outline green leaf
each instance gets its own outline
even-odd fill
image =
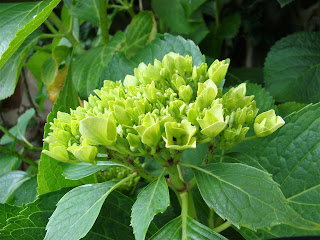
[[[12,217],[17,216],[22,209],[22,207],[14,206],[7,204],[0,204],[0,232],[7,224],[7,220]],[[1,233],[0,235],[1,237]]]
[[[283,7],[290,3],[294,1],[295,0],[277,0],[281,7]]]
[[[174,32],[179,33],[187,34],[191,32],[193,29],[192,25],[189,23],[183,7],[180,1],[178,0],[152,0],[151,2],[152,8],[154,11],[166,25],[169,28]]]
[[[233,38],[237,35],[241,22],[241,17],[239,13],[234,13],[236,14],[233,14],[224,18],[221,24],[218,28],[216,34],[218,38],[223,39],[229,38]]]
[[[303,103],[317,102],[320,100],[320,96],[318,90],[320,87],[320,36],[320,32],[298,32],[290,35],[278,41],[271,49],[266,59],[264,69],[264,76],[266,87],[272,96],[278,101],[295,101]]]
[[[126,37],[126,41],[125,48],[126,56],[129,58],[133,56],[138,52],[145,47],[146,44],[155,38],[156,30],[156,23],[153,15],[152,12],[148,11],[140,11],[132,20],[129,26],[128,33],[127,31]]]
[[[199,167],[193,167],[200,192],[208,206],[214,209],[219,216],[224,219],[228,219],[231,223],[237,227],[243,226],[255,230],[259,228],[267,228],[281,223],[285,223],[302,228],[313,229],[320,228],[317,224],[305,220],[290,208],[277,183],[273,181],[270,174],[252,167],[236,163],[217,163]]]
[[[202,145],[197,145],[195,149],[186,149],[186,150],[182,152],[181,160],[182,162],[192,164],[197,166],[202,164],[207,154],[208,150],[208,148],[206,144],[200,144]],[[184,179],[187,183],[188,182],[194,177],[192,169],[186,168],[183,170],[185,171],[184,175]]]
[[[80,181],[67,180],[62,176],[63,170],[59,162],[52,158],[42,153],[41,156],[38,169],[40,169],[37,176],[38,182],[38,186],[37,190],[39,194],[43,194],[52,191],[58,190],[62,188],[76,186],[80,185],[84,183],[91,183],[88,179],[84,182]],[[60,91],[59,96],[54,105],[52,111],[47,118],[47,122],[44,129],[44,138],[47,137],[50,130],[50,124],[57,115],[57,111],[69,112],[70,108],[74,109],[79,105],[78,96],[76,91],[73,86],[72,82],[71,73],[71,67],[69,67],[67,77],[63,89]],[[44,143],[43,149],[49,150],[49,143]]]
[[[5,173],[9,172],[14,169],[19,160],[18,158],[13,156],[2,153],[1,152],[0,169],[0,176]]]
[[[51,57],[49,57],[44,63],[42,66],[41,75],[41,79],[43,83],[47,85],[53,81],[56,76],[58,71],[58,67],[55,62],[53,58]]]
[[[8,172],[0,176],[0,203],[4,203],[8,201],[12,196],[15,191],[26,181],[32,176],[26,172],[17,170],[15,171]]]
[[[257,84],[248,83],[246,86],[247,91],[246,95],[253,95],[255,96],[254,99],[256,102],[259,109],[259,113],[261,113],[267,111],[271,109],[275,109],[275,104],[274,106],[275,101],[271,95],[263,88],[259,85]]]
[[[51,57],[51,54],[47,52],[43,51],[36,51],[30,58],[26,65],[35,78],[39,81],[41,81],[42,67],[46,61],[47,59]]]
[[[184,56],[188,54],[188,55],[193,57],[193,64],[198,66],[205,61],[204,55],[201,54],[199,47],[194,44],[191,40],[186,40],[179,36],[173,36],[169,34],[165,34],[159,37],[154,40],[149,44],[134,57],[129,60],[125,57],[123,53],[118,53],[113,56],[107,68],[105,73],[101,79],[107,79],[117,81],[121,79],[123,80],[127,74],[133,74],[133,70],[142,62],[146,64],[153,63],[154,59],[162,60],[164,56],[168,53],[172,51],[180,54]],[[98,86],[101,87],[102,83]]]
[[[56,209],[52,215],[46,227],[47,232],[44,239],[46,240],[50,239],[73,240],[73,239],[77,240],[85,236],[89,231],[97,218],[104,201],[117,184],[117,182],[103,182],[105,183],[83,185],[75,188],[70,191],[65,195],[61,199],[58,203]]]
[[[305,104],[294,102],[285,102],[287,103],[280,104],[276,106],[277,112],[277,114],[283,117],[283,118],[294,112],[296,112],[300,110],[306,106],[308,105],[306,104]]]
[[[134,230],[135,238],[144,240],[148,228],[154,216],[160,212],[164,212],[170,204],[169,193],[165,178],[162,176],[155,181],[151,183],[142,190],[139,194],[137,199],[132,208],[131,223]]]
[[[37,43],[39,39],[39,35],[36,33],[28,37],[15,53],[7,60],[1,68],[0,71],[0,77],[1,75],[0,82],[1,87],[0,90],[0,100],[4,99],[12,95],[14,92],[23,64],[25,60],[29,54],[33,46]],[[7,5],[5,4],[1,4],[1,6],[3,5]]]
[[[320,217],[318,213],[320,210],[319,198],[320,190],[320,175],[318,174],[320,170],[320,161],[319,157],[320,143],[320,103],[317,104],[308,106],[298,112],[291,114],[285,118],[286,124],[280,130],[266,138],[252,141],[247,148],[240,146],[236,150],[240,152],[244,152],[249,157],[254,159],[260,163],[269,173],[273,174],[273,178],[277,182],[292,208],[303,217],[320,224]],[[292,227],[281,225],[270,230],[271,233],[277,232],[277,236],[320,235],[320,231],[314,232],[306,231]]]
[[[9,203],[13,205],[21,206],[21,205],[29,203],[34,201],[35,199],[36,201],[37,194],[37,190],[36,192],[37,186],[37,180],[36,176],[34,176],[22,183],[16,190],[8,202]]]
[[[197,9],[204,3],[207,1],[205,0],[180,0],[180,2],[184,9],[186,16],[188,17]]]
[[[91,175],[99,171],[104,171],[110,168],[116,167],[123,166],[123,165],[109,161],[98,161],[96,165],[94,165],[87,163],[83,162],[75,164],[71,164],[63,163],[61,164],[63,171],[63,175],[68,179],[74,180],[78,180]]]
[[[22,137],[24,137],[26,129],[30,120],[35,114],[35,110],[32,108],[30,108],[23,114],[18,118],[17,124],[8,131],[14,136],[21,140],[22,140]],[[13,139],[11,138],[6,134],[1,138],[0,143],[1,145],[7,144],[13,142]]]
[[[99,10],[100,5],[99,4],[99,0],[77,0],[73,1],[69,0],[65,0],[67,1],[64,1],[65,5],[68,7],[70,15],[76,18],[82,19],[91,23],[98,26],[100,17]]]
[[[9,208],[5,206],[7,212],[7,216],[12,218],[7,218],[7,223],[3,230],[4,231],[0,231],[0,238],[5,240],[9,240],[32,239],[43,239],[45,236],[45,227],[47,223],[50,216],[53,212],[59,199],[70,189],[62,189],[62,190],[42,195],[34,202],[26,205],[24,208],[20,207],[16,207],[16,209],[12,209],[12,207]],[[11,212],[15,214],[12,216]]]
[[[208,228],[200,223],[189,217],[187,217],[187,239],[189,240],[194,239],[221,240],[226,240],[226,238]],[[182,238],[182,225],[181,216],[173,220],[168,223],[157,232],[152,238],[152,240],[160,240],[164,239],[177,240],[181,240]]]
[[[51,12],[58,4],[61,0],[46,0],[38,2],[16,3],[4,3],[0,5],[0,21],[1,25],[0,46],[0,69],[15,51],[16,51],[26,38],[29,35],[41,25],[47,18]]]
[[[130,226],[130,219],[131,209],[134,202],[132,199],[114,190],[107,198],[104,203],[102,207],[99,215],[94,225],[87,235],[82,239],[87,240],[98,240],[105,239],[109,240],[130,239],[134,239],[134,235]]]
[[[54,47],[52,51],[52,56],[57,66],[61,66],[60,65],[71,53],[71,49],[68,47],[63,45],[59,46],[61,45]]]
[[[106,67],[108,64],[114,52],[118,50],[121,46],[125,39],[123,32],[118,31],[108,44],[103,46],[92,48],[80,55],[76,58],[74,63],[72,72],[73,76],[73,82],[75,87],[79,94],[82,99],[86,99],[89,95],[93,93],[93,90],[97,89],[102,82],[102,81],[106,79],[102,76]]]

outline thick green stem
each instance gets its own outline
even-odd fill
[[[106,1],[104,0],[99,0],[100,6],[99,10],[100,18],[100,24],[102,39],[103,39],[103,43],[106,44],[109,42],[109,30],[108,23],[107,12],[107,8]]]
[[[168,171],[171,184],[178,192],[183,192],[187,191],[187,188],[185,183],[180,179],[178,169],[176,164],[173,165],[167,168],[167,172]]]
[[[77,45],[77,44],[81,45],[80,44],[75,38],[72,33],[68,31],[68,30],[63,24],[57,15],[53,12],[52,12],[49,17],[49,18],[59,30],[60,31],[64,34],[66,38],[70,41],[73,46]]]
[[[223,231],[228,228],[232,225],[231,222],[227,221],[217,227],[213,229],[214,231],[218,233]]]
[[[183,213],[187,213],[191,218],[197,219],[196,209],[195,208],[193,198],[191,192],[190,190],[189,192],[188,186],[185,182],[181,180],[180,176],[179,176],[178,165],[175,164],[167,168],[169,175],[170,180],[170,184],[177,193],[178,191],[181,201],[182,202],[180,202]],[[187,207],[187,210],[182,208]],[[187,201],[187,205],[185,205],[186,203]]]
[[[28,149],[26,150],[32,151],[36,151],[41,152],[42,150],[42,148],[36,147],[32,145],[29,142],[29,144],[17,138],[9,132],[6,128],[1,125],[0,126],[0,130],[4,132],[6,134],[12,139],[17,142],[24,147]]]
[[[38,166],[36,162],[35,162],[31,159],[26,157],[21,154],[17,153],[19,152],[12,151],[2,146],[0,146],[0,152],[13,156],[14,156],[20,159],[24,162],[28,164],[37,168]]]
[[[182,240],[186,240],[187,238],[187,225],[188,207],[188,192],[182,192],[181,194],[180,192],[181,204],[181,211],[182,229]]]

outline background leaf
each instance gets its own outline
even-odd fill
[[[277,0],[279,3],[281,7],[283,7],[288,4],[294,1],[295,0]]]
[[[55,191],[67,187],[77,186],[84,183],[88,183],[93,182],[88,179],[81,181],[74,181],[66,179],[62,176],[63,171],[58,161],[44,154],[41,154],[40,162],[39,162],[37,179],[38,181],[38,186],[37,190],[39,194],[43,194],[51,191]],[[71,77],[70,66],[65,83],[64,88],[60,91],[59,96],[54,105],[52,111],[47,118],[47,122],[44,129],[44,138],[47,137],[50,130],[50,124],[57,115],[57,111],[69,112],[71,108],[75,109],[79,104],[78,96],[76,91],[73,86]],[[49,143],[44,143],[43,149],[49,150]]]
[[[248,96],[253,95],[255,96],[254,99],[256,102],[259,109],[258,115],[259,114],[266,111],[267,111],[271,109],[275,109],[275,104],[274,106],[275,101],[271,95],[263,88],[260,85],[251,83],[247,83],[246,87],[247,91],[246,95]]]
[[[198,222],[193,219],[189,217],[187,217],[187,239],[197,239],[218,240],[225,240],[227,239]],[[168,223],[155,234],[152,238],[152,240],[160,240],[164,239],[177,240],[181,240],[182,238],[181,217],[178,217]]]
[[[97,240],[106,239],[110,240],[127,239],[134,239],[134,235],[130,226],[130,219],[131,209],[134,202],[132,199],[114,190],[107,198],[101,209],[100,213],[94,225],[87,235],[82,239],[87,240]]]
[[[283,117],[285,117],[294,112],[296,112],[300,110],[306,106],[308,105],[306,104],[305,104],[294,102],[285,102],[287,103],[280,104],[276,106],[277,112],[277,114]]]
[[[303,103],[318,102],[320,99],[319,91],[320,85],[320,32],[300,32],[288,36],[278,41],[271,49],[266,59],[264,69],[264,77],[266,88],[277,101],[295,101]]]
[[[263,84],[263,71],[262,67],[253,67],[249,68],[245,67],[241,68],[234,68],[232,67],[228,69],[226,80],[227,78],[226,84],[227,84],[233,83],[233,85],[239,84],[241,83],[249,80],[252,84],[253,83]],[[232,59],[231,61],[231,66],[232,64]]]
[[[113,167],[115,167],[124,166],[110,161],[98,161],[96,165],[93,165],[88,163],[82,162],[75,164],[71,164],[63,163],[61,164],[63,171],[63,175],[68,179],[74,180],[78,180],[91,175],[99,171],[103,171]]]
[[[26,64],[26,65],[35,78],[40,82],[41,81],[42,69],[43,66],[47,59],[51,57],[51,54],[45,51],[40,51],[38,50],[32,55]]]
[[[17,124],[8,131],[14,136],[21,140],[22,140],[22,137],[24,137],[26,129],[30,120],[35,114],[35,110],[32,108],[30,108],[23,114],[18,118]],[[4,135],[3,135],[0,141],[0,144],[5,145],[3,144],[7,144],[13,142],[13,139],[11,138],[6,134]]]
[[[6,225],[2,231],[0,231],[0,238],[6,240],[11,240],[30,239],[39,240],[44,238],[45,234],[45,227],[47,223],[50,216],[53,212],[59,199],[70,189],[63,189],[58,191],[45,194],[39,197],[35,202],[28,204],[24,207],[17,207],[13,209],[13,207],[5,207],[6,213],[7,214]],[[13,217],[11,211],[15,212]],[[0,216],[4,216],[1,213]],[[8,218],[10,216],[13,218]],[[1,210],[1,204],[0,207]]]
[[[37,186],[37,180],[36,176],[34,176],[32,177],[21,184],[16,190],[13,194],[8,203],[19,206],[32,202],[35,200],[36,200],[37,194],[37,190],[36,192]]]
[[[270,173],[273,174],[273,178],[279,185],[290,206],[303,217],[313,222],[320,223],[320,217],[318,213],[320,210],[319,193],[320,195],[320,168],[319,156],[320,146],[320,103],[308,106],[297,112],[292,114],[285,118],[286,124],[276,132],[268,137],[250,142],[246,148],[244,144],[240,144],[237,148],[233,150],[244,154],[239,154],[237,158],[251,158],[258,162]],[[281,225],[264,231],[279,237],[284,236],[315,235],[320,235],[320,231],[306,231],[285,225]],[[258,230],[259,235],[264,233]]]
[[[199,47],[194,44],[191,40],[186,40],[179,36],[173,36],[169,34],[166,34],[163,36],[155,39],[136,55],[136,56],[129,60],[125,57],[123,53],[118,53],[113,56],[110,62],[102,79],[106,79],[110,80],[117,81],[124,78],[127,74],[133,74],[134,67],[138,67],[139,63],[143,62],[146,64],[153,63],[154,59],[162,60],[164,56],[168,53],[172,51],[180,54],[184,56],[188,54],[188,55],[193,57],[193,64],[198,66],[205,61],[204,55],[201,54]],[[102,85],[102,81],[99,86],[100,88]]]
[[[156,30],[156,23],[153,15],[151,11],[140,11],[132,20],[129,26],[128,33],[127,31],[126,37],[126,41],[125,48],[126,56],[129,58],[133,56],[138,52],[145,47],[146,44],[155,38]]]
[[[108,64],[114,52],[118,50],[121,46],[125,39],[124,33],[119,31],[111,40],[107,45],[102,46],[90,49],[77,57],[73,65],[72,74],[73,82],[76,89],[82,99],[86,99],[89,95],[93,93],[93,90],[97,89],[100,83],[104,80],[103,76],[104,70]]]
[[[260,228],[267,228],[281,223],[285,223],[302,228],[316,228],[320,226],[307,221],[302,218],[290,208],[277,183],[272,180],[270,174],[252,167],[236,163],[221,163],[216,164],[212,164],[200,167],[193,168],[200,192],[208,206],[214,209],[217,214],[224,219],[228,219],[234,226],[245,226],[254,230]]]
[[[155,12],[160,18],[173,32],[180,33],[188,34],[189,33],[193,30],[192,26],[188,21],[187,17],[184,10],[183,6],[179,0],[152,0],[151,2],[152,8]]]
[[[165,178],[162,176],[155,181],[151,183],[142,190],[139,194],[137,199],[132,208],[131,223],[134,230],[134,234],[136,239],[144,239],[148,228],[153,218],[156,214],[160,212],[164,212],[170,204],[169,193]]]
[[[86,235],[93,225],[107,196],[110,194],[117,182],[104,182],[104,183],[84,185],[74,188],[61,198],[57,205],[56,209],[52,215],[46,227],[47,232],[44,239],[78,240]]]
[[[7,220],[10,218],[15,216],[19,214],[19,213],[22,209],[22,207],[14,206],[7,204],[0,204],[0,235],[1,237],[1,232],[3,229],[7,224]]]
[[[5,173],[9,172],[14,169],[17,164],[19,161],[19,159],[18,158],[11,155],[6,155],[8,154],[1,153],[0,168],[0,176]]]
[[[36,33],[28,37],[25,41],[19,48],[3,65],[0,70],[0,77],[1,75],[0,82],[1,87],[0,90],[0,100],[4,99],[12,95],[13,94],[19,77],[23,64],[25,60],[29,54],[33,46],[37,43],[39,39],[39,35]],[[2,5],[0,6],[4,5],[6,4],[0,4]]]
[[[8,172],[0,176],[0,203],[4,203],[8,201],[12,196],[15,191],[26,181],[32,176],[26,172],[17,170],[15,171]]]
[[[15,51],[16,51],[26,38],[29,35],[41,25],[47,18],[51,12],[58,4],[61,0],[46,0],[38,2],[14,3],[4,3],[0,5],[0,24],[1,29],[0,40],[0,69]]]
[[[67,7],[68,7],[70,15],[76,18],[82,19],[91,23],[94,25],[99,25],[99,21],[100,17],[99,10],[100,5],[99,4],[99,0],[75,0],[73,3],[71,0],[67,0],[65,1],[64,2]]]

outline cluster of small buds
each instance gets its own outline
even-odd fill
[[[125,167],[113,167],[115,168],[106,169],[108,170],[104,171],[97,172],[97,178],[98,182],[113,181],[119,181],[129,176],[132,172],[131,170]],[[117,190],[125,194],[129,195],[133,193],[138,182],[140,178],[139,176],[136,176],[125,182],[118,187]]]
[[[228,149],[244,140],[252,123],[257,137],[263,137],[272,133],[284,124],[282,117],[277,117],[272,110],[261,114],[256,117],[258,110],[252,96],[246,96],[246,87],[245,83],[231,89],[223,96],[221,87],[229,65],[229,60],[216,61],[208,68],[207,64],[203,63],[199,66],[193,66],[192,57],[188,56],[184,57],[172,52],[164,56],[162,62],[155,60],[153,65],[141,63],[134,71],[134,75],[127,75],[124,80],[115,82],[106,80],[101,90],[95,90],[95,95],[90,95],[88,101],[84,101],[84,107],[78,107],[69,114],[58,112],[57,117],[51,125],[52,131],[44,141],[49,142],[49,151],[44,150],[44,153],[62,162],[83,162],[96,163],[98,154],[113,151],[122,156],[151,156],[163,152],[172,154],[190,148],[196,148],[197,144],[206,143],[222,149]]]

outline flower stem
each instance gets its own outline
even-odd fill
[[[29,144],[19,139],[10,133],[4,126],[0,125],[0,130],[10,137],[12,139],[17,142],[21,145],[26,148],[30,151],[36,151],[41,152],[42,150],[42,148],[36,147],[29,143]]]
[[[52,11],[49,17],[49,18],[59,30],[63,34],[64,34],[66,38],[70,41],[73,46],[78,45],[80,45],[81,46],[79,42],[76,39],[71,32],[68,31],[68,30],[63,24],[57,15],[53,12]]]
[[[55,27],[51,25],[51,23],[47,20],[45,20],[44,23],[47,27],[53,34],[57,34],[59,32],[54,28]]]
[[[231,222],[227,221],[217,227],[212,230],[216,232],[218,233],[223,231],[228,228],[232,225]]]
[[[188,207],[188,192],[182,192],[181,194],[180,192],[181,204],[181,211],[182,229],[182,240],[186,240],[187,238],[187,225]]]
[[[37,163],[32,160],[32,159],[26,157],[21,154],[17,153],[19,152],[12,151],[2,146],[0,146],[0,152],[13,156],[14,156],[20,159],[24,162],[30,165],[31,166],[33,166],[37,168],[38,167]]]

